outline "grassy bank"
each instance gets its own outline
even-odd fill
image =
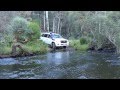
[[[24,45],[25,50],[28,52],[36,54],[43,54],[47,52],[48,50],[48,46],[46,44],[39,40],[35,41],[33,41],[28,43]]]
[[[22,47],[24,50],[24,52],[22,51],[18,48],[17,47],[17,52],[20,56],[26,54],[30,54],[28,53],[33,54],[43,54],[47,52],[48,50],[48,46],[46,44],[39,40],[35,40],[37,41],[32,41],[22,45]],[[0,47],[0,56],[6,55],[10,56],[8,55],[11,55],[12,50],[11,46],[8,46],[4,44],[1,46]]]
[[[21,45],[24,50],[25,51],[21,51],[18,47],[17,50],[17,54],[18,52],[19,56],[23,56],[27,54],[27,55],[32,54],[36,55],[40,54],[44,54],[48,52],[49,49],[47,45],[41,41],[39,40],[34,40],[36,41],[31,41],[25,44],[21,44]],[[81,44],[80,40],[69,40],[70,44],[70,47],[76,49],[74,50],[82,51],[86,51],[88,48],[88,44]],[[2,56],[6,55],[10,56],[12,51],[12,47],[9,45],[7,45],[3,43],[0,47],[0,56]]]
[[[89,45],[87,44],[82,44],[81,45],[80,40],[69,40],[70,43],[70,47],[74,48],[75,50],[82,51],[86,51],[87,50]]]
[[[10,55],[11,51],[12,53],[12,48],[9,46],[0,46],[0,55]]]

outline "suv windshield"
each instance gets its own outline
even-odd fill
[[[58,34],[52,34],[51,37],[54,38],[61,38],[63,37]]]

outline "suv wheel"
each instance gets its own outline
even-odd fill
[[[55,51],[56,47],[56,46],[54,42],[52,44],[52,49],[54,49]]]
[[[63,46],[64,49],[66,49],[66,46]]]

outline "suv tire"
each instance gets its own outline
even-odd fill
[[[66,49],[68,47],[64,46],[63,45],[63,49]]]
[[[52,42],[52,49],[55,50],[56,48],[56,46],[54,42]]]

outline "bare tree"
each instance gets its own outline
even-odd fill
[[[49,20],[48,15],[48,11],[46,11],[46,22],[47,30],[49,33]]]
[[[46,26],[46,19],[45,18],[46,14],[44,10],[44,31],[46,28],[45,29]]]

